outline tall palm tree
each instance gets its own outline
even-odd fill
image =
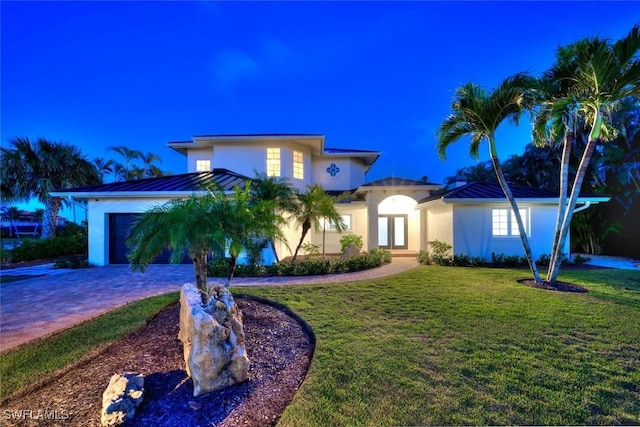
[[[558,223],[552,249],[551,258],[547,281],[554,282],[560,270],[562,254],[581,187],[598,142],[614,140],[618,132],[610,118],[613,111],[617,109],[626,97],[640,95],[640,26],[635,25],[627,36],[613,43],[599,38],[584,39],[558,50],[556,63],[544,76],[543,80],[556,89],[544,91],[536,124],[549,124],[547,133],[553,136],[553,129],[561,129],[565,132],[564,151],[570,152],[576,127],[581,123],[588,132],[588,138],[575,175],[568,200],[566,196],[568,189],[568,160],[562,162]]]
[[[3,183],[2,190],[2,198],[8,200],[28,200],[34,197],[44,204],[45,210],[42,233],[43,238],[54,237],[60,208],[62,204],[62,199],[48,195],[52,191],[73,187],[100,183],[98,173],[92,163],[88,161],[78,148],[72,145],[60,142],[52,142],[41,138],[34,142],[25,137],[10,139],[11,148],[1,147],[0,174]]]
[[[144,271],[157,255],[167,248],[172,250],[170,261],[176,263],[181,261],[185,252],[193,262],[197,286],[202,292],[203,302],[206,303],[208,257],[210,253],[228,251],[232,259],[226,285],[230,286],[238,254],[257,236],[265,236],[269,238],[283,238],[279,226],[284,219],[274,216],[272,206],[268,202],[260,203],[250,203],[249,186],[242,189],[237,188],[234,197],[229,198],[223,191],[217,190],[204,195],[193,195],[186,199],[176,199],[150,209],[139,217],[130,230],[126,241],[130,249],[128,257],[132,270]]]
[[[100,179],[100,183],[104,183],[105,174],[113,174],[115,171],[115,163],[112,159],[106,160],[100,157],[95,157],[93,163],[98,173]]]
[[[516,201],[506,180],[499,160],[495,142],[495,133],[500,124],[507,119],[517,124],[522,114],[529,104],[526,88],[531,85],[531,78],[525,74],[517,74],[504,80],[494,91],[487,93],[485,89],[471,82],[457,89],[451,106],[452,112],[441,125],[437,132],[438,141],[437,146],[439,157],[445,158],[447,147],[464,136],[470,136],[469,152],[471,156],[478,158],[480,144],[485,140],[488,144],[490,158],[499,183],[511,207],[519,229],[523,248],[535,281],[540,282],[540,277],[534,260],[529,242]]]
[[[141,158],[143,154],[138,150],[134,150],[124,145],[118,146],[110,146],[108,149],[117,153],[123,158],[124,162],[125,163],[115,162],[116,181],[124,181],[132,179],[138,174],[132,170],[134,170],[134,161]]]
[[[157,154],[150,152],[145,153],[147,154],[142,153],[139,158],[142,162],[142,178],[156,177],[162,175],[162,171],[154,163],[162,164],[161,158]]]
[[[301,228],[301,237],[293,255],[292,262],[296,261],[299,250],[303,244],[306,236],[312,227],[317,231],[320,227],[322,221],[328,220],[336,225],[336,229],[339,233],[344,230],[345,226],[341,216],[335,208],[334,200],[321,186],[316,184],[307,186],[307,190],[303,193],[298,193],[296,199],[296,205],[292,212],[292,216],[295,221]]]

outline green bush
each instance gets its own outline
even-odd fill
[[[349,244],[353,243],[358,249],[359,250],[361,250],[363,246],[363,241],[361,236],[354,234],[350,233],[342,236],[340,240],[341,246],[341,250],[344,251]]]
[[[420,264],[424,265],[428,265],[432,264],[431,258],[429,252],[425,250],[420,250],[417,256],[417,260]]]
[[[428,243],[430,247],[431,259],[433,263],[444,266],[451,265],[453,261],[452,257],[450,253],[452,246],[444,242],[437,240],[429,241]]]
[[[312,256],[319,255],[320,253],[319,247],[318,245],[307,242],[305,242],[301,247],[302,250],[308,255]]]
[[[303,259],[295,262],[287,261],[276,263],[270,266],[244,265],[237,265],[234,277],[276,276],[290,276],[321,275],[325,274],[349,272],[372,268],[380,266],[391,261],[391,251],[380,249],[378,250],[372,250],[370,254],[363,254],[359,256],[345,259]],[[208,266],[208,277],[226,277],[228,269],[228,265],[229,260],[221,258],[210,262]]]
[[[592,260],[591,259],[590,257],[584,257],[580,255],[575,255],[573,259],[573,263],[576,265],[582,265]]]
[[[73,255],[75,256],[70,256],[58,258],[54,261],[54,268],[64,268],[73,269],[86,268],[91,266],[83,255]]]
[[[75,237],[57,237],[46,239],[25,239],[16,247],[11,250],[11,254],[12,262],[28,261],[38,259],[46,259],[55,258],[63,256],[83,254],[87,254],[87,241],[83,239],[79,239]]]

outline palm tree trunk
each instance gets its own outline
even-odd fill
[[[227,276],[227,280],[225,284],[225,288],[229,288],[233,277],[236,265],[237,257],[231,254],[230,255],[230,262]]]
[[[58,219],[58,215],[61,204],[61,199],[56,197],[49,197],[45,202],[45,212],[43,220],[42,238],[50,238],[55,237],[55,233]]]
[[[306,235],[311,227],[311,225],[309,221],[305,221],[303,224],[302,229],[302,234],[299,242],[294,253],[294,255],[292,259],[292,263],[296,261],[299,250],[303,243],[306,236]]]
[[[202,304],[204,305],[208,302],[207,289],[207,261],[206,263],[207,256],[206,252],[204,253],[198,253],[192,256],[192,261],[193,261],[196,279],[196,288],[200,291],[202,300]]]
[[[585,149],[584,153],[578,168],[569,200],[563,220],[557,244],[553,251],[551,260],[553,267],[550,266],[547,281],[551,283],[555,282],[559,273],[561,264],[562,249],[565,245],[574,211],[582,184],[589,164],[596,146],[597,139],[590,139]]]
[[[533,258],[530,245],[517,204],[509,187],[496,154],[495,147],[493,140],[490,137],[489,141],[491,160],[500,185],[504,193],[510,204],[518,226],[519,228],[522,245],[531,271],[536,282],[540,284],[541,280],[537,267]]]
[[[603,118],[602,113],[598,110],[595,115],[594,120],[584,152],[577,170],[568,204],[563,220],[557,244],[553,250],[551,257],[551,264],[548,274],[547,281],[551,283],[555,282],[560,271],[562,250],[565,245],[574,211],[582,184],[598,140],[601,132]]]
[[[551,255],[553,254],[558,244],[562,222],[566,211],[568,183],[568,177],[570,154],[574,139],[573,131],[567,130],[564,143],[561,164],[559,190],[559,195],[558,216],[557,214],[553,243],[552,241]],[[549,272],[554,268],[555,262],[555,258],[551,256],[547,274],[547,280],[549,280]]]

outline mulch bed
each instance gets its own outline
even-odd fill
[[[587,289],[578,285],[562,282],[557,281],[552,283],[547,281],[537,282],[532,279],[519,279],[518,282],[524,285],[540,289],[547,290],[557,291],[562,292],[569,292],[584,293],[589,291]]]
[[[95,354],[85,357],[69,368],[51,375],[34,385],[12,396],[0,405],[1,425],[18,425],[51,426],[55,425],[100,426],[100,416],[102,395],[113,373],[138,372],[145,375],[145,397],[131,426],[267,426],[275,424],[303,381],[314,351],[315,340],[309,328],[287,310],[248,297],[236,297],[236,301],[243,314],[247,350],[250,360],[249,380],[221,391],[193,398],[193,383],[184,370],[182,346],[178,338],[179,303],[173,304],[159,313],[146,326]],[[38,419],[7,420],[7,410],[32,410],[33,416],[43,415]],[[54,418],[47,421],[45,411]]]

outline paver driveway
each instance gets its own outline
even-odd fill
[[[179,290],[183,283],[195,280],[192,265],[152,265],[145,273],[131,272],[126,264],[75,270],[7,283],[0,285],[0,353],[24,343],[73,326],[119,306],[150,296]],[[359,272],[322,276],[259,278],[237,278],[233,280],[233,286],[299,285],[325,283],[340,283],[375,278],[395,274],[416,267],[418,263],[414,257],[398,257],[390,264],[377,268]],[[210,284],[223,283],[222,279],[210,279]]]

